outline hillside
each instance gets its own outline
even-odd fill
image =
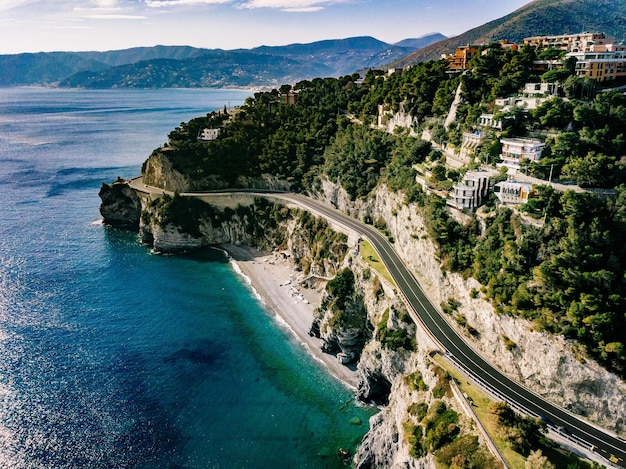
[[[379,67],[405,56],[419,47],[439,40],[442,36],[437,33],[420,38],[404,40],[404,45],[392,45],[370,37],[361,37],[273,47],[263,46],[252,49],[227,50],[215,49],[202,49],[185,46],[166,46],[142,47],[115,51],[95,52],[64,52],[6,55],[0,57],[0,86],[33,85],[54,85],[90,88],[129,87],[148,88],[177,87],[262,86],[273,86],[318,77],[335,77],[352,73],[358,70]]]
[[[60,77],[66,77],[83,70],[90,70],[99,71],[108,67],[104,64],[89,58],[66,52],[55,52],[51,53],[34,53],[10,55],[0,55],[0,86],[48,85],[59,81]]]
[[[163,59],[183,60],[196,58],[206,54],[210,50],[186,46],[168,46],[159,45],[151,47],[137,47],[128,49],[107,51],[101,52],[97,51],[85,52],[74,52],[75,55],[103,63],[111,67],[130,64],[148,60]]]
[[[510,14],[470,30],[460,35],[444,40],[423,48],[397,61],[394,65],[403,66],[425,61],[438,59],[442,53],[451,53],[459,46],[470,43],[479,44],[505,39],[519,43],[526,37],[541,35],[554,35],[587,31],[599,31],[619,40],[626,40],[626,2],[622,0],[535,0]]]

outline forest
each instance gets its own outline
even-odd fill
[[[444,60],[413,65],[401,73],[389,74],[380,70],[369,70],[361,84],[357,73],[339,78],[320,78],[253,94],[239,109],[216,112],[184,122],[170,133],[167,154],[174,168],[197,180],[213,174],[235,187],[238,175],[255,177],[268,172],[290,182],[293,190],[305,193],[318,190],[323,177],[340,184],[353,200],[367,198],[380,183],[404,196],[425,219],[429,235],[435,241],[443,268],[476,278],[483,286],[480,293],[490,300],[498,313],[520,316],[533,321],[537,328],[575,340],[582,355],[588,354],[622,377],[626,377],[626,352],[623,341],[626,305],[626,95],[574,74],[573,64],[564,59],[562,68],[539,74],[532,69],[536,58],[563,58],[558,50],[537,51],[529,47],[508,51],[493,43],[472,59],[471,70],[463,74],[450,74]],[[493,197],[486,202],[483,227],[474,214],[462,225],[452,217],[442,196],[425,193],[415,179],[419,167],[430,172],[429,188],[447,190],[468,170],[483,164],[495,165],[500,150],[499,137],[530,137],[542,139],[546,144],[543,157],[522,167],[527,174],[568,184],[603,189],[602,193],[557,191],[548,186],[535,186],[530,202],[521,208],[498,207]],[[416,137],[426,128],[436,142],[445,141],[452,147],[459,147],[463,132],[477,131],[479,115],[490,111],[505,124],[501,132],[484,129],[485,137],[475,152],[475,161],[460,170],[445,166],[445,157],[428,142]],[[527,82],[548,82],[557,85],[558,93],[535,109],[514,108],[501,113],[494,100],[517,93]],[[374,128],[379,106],[385,104],[394,112],[402,109],[416,119],[413,128],[391,133]],[[443,124],[460,84],[463,98],[457,110],[456,119],[447,129]],[[200,143],[196,136],[206,127],[220,127],[218,140]],[[281,96],[292,93],[297,97],[295,105],[282,104]],[[537,223],[523,223],[524,216],[536,219]]]

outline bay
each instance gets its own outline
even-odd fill
[[[100,222],[98,190],[101,182],[135,176],[151,151],[166,141],[168,131],[190,118],[242,103],[250,92],[230,90],[121,90],[95,91],[36,88],[0,89],[0,468],[152,468],[339,467],[338,448],[354,448],[367,430],[367,421],[373,410],[355,403],[352,392],[326,373],[258,301],[217,250],[185,256],[154,256],[138,242],[135,234],[108,228]]]

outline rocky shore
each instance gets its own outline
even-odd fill
[[[282,251],[266,252],[241,245],[228,244],[222,246],[232,258],[234,266],[255,291],[268,310],[279,317],[313,357],[323,363],[330,373],[351,388],[356,390],[358,379],[355,369],[343,366],[335,356],[322,352],[323,340],[310,335],[309,330],[313,321],[315,309],[321,302],[326,281],[304,281],[305,275],[297,271],[290,254]]]

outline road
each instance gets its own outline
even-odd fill
[[[595,445],[595,452],[608,459],[613,456],[618,465],[626,467],[626,443],[553,404],[545,400],[506,376],[490,364],[460,337],[426,295],[416,279],[400,258],[386,237],[372,227],[349,217],[339,211],[304,196],[290,194],[283,197],[286,199],[311,209],[359,233],[375,247],[401,292],[410,309],[414,320],[421,322],[447,353],[450,359],[514,407],[526,413],[544,418],[551,428],[590,448]]]
[[[489,363],[480,355],[455,331],[429,299],[414,276],[401,259],[385,236],[372,227],[352,218],[337,210],[322,203],[301,195],[288,193],[271,193],[272,197],[279,198],[309,209],[360,234],[374,246],[390,273],[406,302],[414,321],[422,324],[446,354],[448,358],[497,396],[524,413],[540,417],[546,421],[551,429],[570,439],[591,449],[601,456],[619,466],[626,467],[626,442],[581,419],[565,410],[545,400],[505,375]],[[156,188],[144,189],[142,184],[135,184],[135,188],[148,193]],[[206,193],[187,193],[188,196],[208,195]],[[261,197],[267,193],[258,192]]]

